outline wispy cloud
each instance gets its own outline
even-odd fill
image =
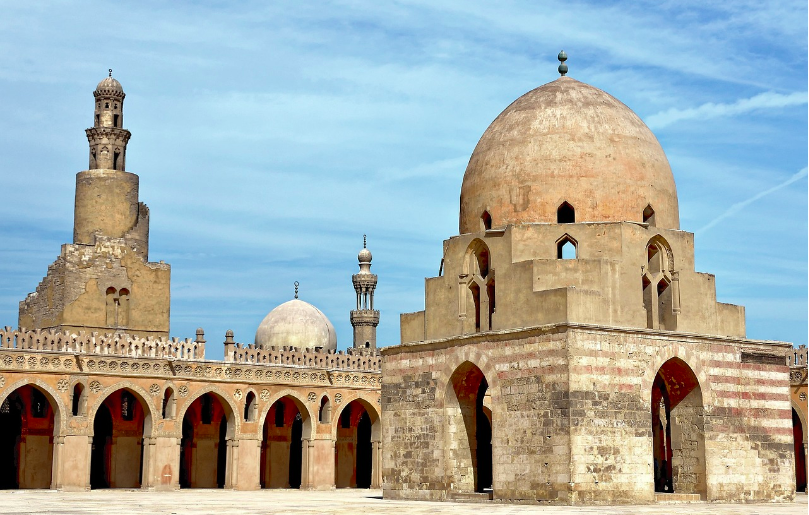
[[[803,169],[793,175],[788,179],[766,190],[762,191],[743,201],[734,204],[724,212],[696,231],[697,234],[703,234],[710,229],[722,221],[732,216],[754,202],[781,189],[786,187],[795,182],[807,176],[808,172],[806,166]]]
[[[783,94],[772,92],[765,92],[746,99],[741,99],[732,103],[718,103],[708,102],[697,107],[684,109],[673,108],[647,117],[646,122],[651,129],[660,129],[680,121],[696,119],[700,120],[737,115],[760,109],[777,108],[806,104],[809,96],[806,91]]]

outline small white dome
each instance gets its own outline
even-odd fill
[[[255,338],[255,344],[261,348],[289,346],[300,348],[321,348],[325,351],[336,351],[337,347],[336,333],[334,327],[327,317],[313,305],[298,299],[293,299],[274,308],[263,320],[259,326]]]

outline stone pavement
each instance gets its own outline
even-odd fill
[[[522,514],[535,513],[539,514],[660,515],[676,513],[683,514],[727,515],[807,515],[807,494],[799,494],[794,504],[665,504],[638,506],[553,507],[520,505],[390,501],[381,499],[381,490],[344,490],[329,491],[268,490],[256,491],[184,490],[176,492],[146,492],[135,490],[108,490],[69,493],[45,490],[0,491],[0,514],[121,514],[170,515],[175,514],[214,515],[249,514],[305,514],[374,515],[397,514],[451,515],[474,514],[484,511],[489,515]]]

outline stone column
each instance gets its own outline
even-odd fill
[[[233,488],[239,490],[256,490],[260,489],[261,447],[261,440],[254,438],[241,438],[238,445],[239,453],[238,465],[234,464],[234,469],[235,473],[234,480],[238,477],[238,482],[234,481]]]
[[[314,450],[315,442],[310,438],[304,438],[302,441],[302,464],[301,485],[301,489],[309,489],[313,488],[314,480]]]
[[[381,442],[377,440],[372,441],[372,469],[371,488],[382,488],[382,474],[381,467],[382,463]]]
[[[679,276],[679,272],[672,272],[672,312],[676,315],[680,314],[681,310],[680,299]]]
[[[54,436],[53,445],[52,475],[50,489],[62,489],[62,456],[64,445],[64,436]]]
[[[151,437],[143,437],[142,441],[143,451],[143,455],[141,489],[150,490],[154,489],[154,478],[155,446],[156,440]]]
[[[227,439],[226,469],[225,478],[225,483],[224,488],[229,489],[234,489],[238,483],[239,477],[238,473],[239,459],[239,440]]]

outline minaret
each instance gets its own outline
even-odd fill
[[[126,149],[131,133],[123,127],[123,103],[125,94],[119,81],[113,78],[111,68],[109,75],[100,82],[94,92],[94,127],[86,129],[90,153],[88,170],[77,173],[74,218],[74,244],[94,245],[97,237],[124,238],[134,250],[146,259],[148,258],[148,208],[138,200],[139,176],[125,171]]]
[[[125,94],[119,81],[112,77],[112,69],[109,69],[109,76],[101,81],[94,92],[95,102],[94,127],[85,130],[90,146],[89,169],[107,169],[125,171],[125,162],[126,146],[131,135],[129,131],[123,128],[123,105]]]
[[[94,125],[86,131],[90,153],[88,169],[76,173],[76,182],[73,243],[63,244],[60,254],[36,289],[20,303],[18,324],[21,328],[106,334],[128,334],[143,337],[168,337],[170,304],[170,264],[148,262],[149,210],[139,199],[139,175],[125,171],[125,155],[130,132],[123,128],[123,103],[125,96],[121,83],[113,78],[111,69],[94,90]]]
[[[373,297],[377,282],[377,275],[370,273],[372,254],[367,248],[365,235],[363,241],[363,249],[359,252],[358,257],[360,272],[351,276],[356,294],[357,304],[356,310],[352,310],[350,317],[354,332],[353,348],[358,349],[367,349],[376,350],[376,329],[379,323],[379,311],[374,309]]]

